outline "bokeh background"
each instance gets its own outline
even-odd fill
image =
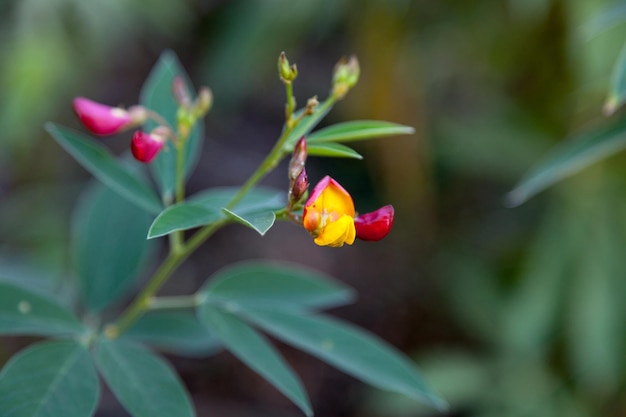
[[[358,301],[333,313],[372,331],[412,357],[436,391],[451,403],[450,416],[626,416],[626,261],[624,257],[626,230],[625,156],[617,154],[514,209],[504,206],[506,193],[551,147],[574,132],[604,122],[602,107],[615,61],[626,36],[626,4],[607,0],[484,0],[480,1],[380,0],[248,0],[223,1],[179,0],[5,0],[0,3],[0,274],[21,279],[43,279],[55,286],[71,277],[70,231],[72,208],[90,176],[42,130],[46,120],[80,128],[71,111],[71,98],[80,95],[113,105],[134,105],[143,81],[164,48],[175,51],[197,85],[210,85],[216,100],[206,123],[206,139],[200,163],[188,186],[191,192],[216,185],[238,185],[252,172],[279,134],[283,120],[284,92],[276,73],[276,58],[283,49],[300,70],[294,93],[301,105],[312,95],[327,96],[334,64],[343,55],[355,53],[363,69],[359,84],[329,115],[323,124],[354,119],[384,119],[416,127],[416,135],[357,144],[365,161],[310,158],[307,168],[312,182],[329,173],[351,191],[361,213],[391,202],[396,208],[396,227],[384,241],[336,249],[316,247],[306,233],[291,224],[279,224],[263,238],[234,225],[221,231],[181,268],[165,291],[188,294],[217,269],[239,260],[266,258],[296,262],[321,270],[350,284],[360,293]],[[274,389],[226,352],[202,360],[170,357],[191,392],[200,416],[296,416],[300,413]],[[374,390],[304,354],[279,345],[306,385],[317,416],[436,416],[437,412],[407,399]],[[105,393],[98,416],[126,416],[110,394]],[[0,340],[0,364],[30,339]],[[279,188],[288,186],[283,166],[264,181]],[[115,152],[124,152],[130,136],[105,139]]]

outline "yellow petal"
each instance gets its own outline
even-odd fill
[[[315,202],[315,206],[323,209],[328,213],[336,213],[338,218],[341,215],[345,214],[351,217],[355,217],[355,210],[353,201],[349,193],[339,186],[336,186],[332,181],[322,192]]]
[[[350,245],[354,242],[356,236],[356,232],[354,224],[354,220],[351,216],[343,215],[335,221],[328,223],[314,240],[317,245],[324,246],[339,247],[346,243]]]

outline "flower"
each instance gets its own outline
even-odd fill
[[[147,133],[140,130],[133,135],[131,143],[131,150],[134,157],[141,162],[148,163],[154,159],[160,150],[164,147],[166,139],[165,137],[157,132]]]
[[[73,109],[85,127],[93,133],[102,136],[114,134],[128,128],[138,122],[140,123],[141,115],[137,114],[140,108],[135,108],[130,111],[117,107],[107,106],[82,97],[76,97],[73,101]]]
[[[367,241],[377,241],[383,239],[389,232],[393,224],[394,216],[394,208],[390,204],[372,212],[360,215],[355,218],[356,238]]]
[[[348,192],[337,182],[329,176],[326,176],[316,185],[305,205],[303,212],[303,227],[314,236],[314,241],[317,245],[324,246],[339,247],[346,243],[350,245],[354,242],[356,235],[354,220],[355,210],[352,198]]]

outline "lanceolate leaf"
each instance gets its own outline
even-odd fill
[[[30,292],[22,288],[0,282],[0,334],[23,335],[76,335],[85,331],[84,327],[73,314],[49,299],[45,298],[41,295]]]
[[[100,339],[96,345],[95,360],[98,368],[104,379],[119,401],[133,417],[193,417],[195,413],[188,395],[183,385],[169,365],[162,359],[141,346],[118,340]]]
[[[344,142],[371,139],[389,136],[413,134],[416,131],[411,127],[385,121],[367,120],[361,121],[353,121],[335,124],[314,132],[307,137],[307,144],[314,144],[332,142]]]
[[[605,105],[605,111],[609,114],[614,113],[626,100],[626,42],[622,48],[617,60],[614,66],[611,81],[609,88],[609,93]]]
[[[104,146],[90,138],[70,129],[60,127],[52,123],[46,123],[46,129],[61,146],[71,155],[87,170],[108,187],[130,201],[148,212],[156,214],[161,211],[162,205],[155,193],[140,177],[121,164]]]
[[[298,267],[266,262],[250,262],[240,264],[223,269],[214,275],[200,291],[207,303],[218,302],[234,303],[239,306],[264,306],[278,309],[289,308],[311,308],[316,309],[333,307],[351,302],[355,296],[353,290],[339,282],[319,273]]]
[[[534,195],[561,180],[580,171],[595,162],[626,148],[626,118],[621,117],[614,120],[609,124],[583,133],[559,145],[522,179],[508,195],[507,200],[508,204],[512,206],[520,205]]]
[[[276,217],[275,213],[272,211],[261,211],[263,212],[244,214],[246,213],[239,214],[235,211],[232,211],[225,208],[222,210],[227,216],[237,222],[253,229],[263,236],[274,224]]]
[[[315,144],[307,145],[308,154],[311,156],[334,157],[348,158],[359,159],[363,159],[362,155],[347,146],[336,143],[319,143]]]
[[[248,366],[262,376],[292,401],[308,416],[312,416],[313,414],[308,398],[298,378],[271,344],[251,327],[230,313],[218,310],[213,306],[204,303],[198,311],[199,317],[205,324],[224,344],[232,353]]]
[[[84,301],[89,310],[96,311],[105,308],[118,299],[140,273],[150,253],[149,243],[145,238],[150,222],[150,217],[147,213],[135,206],[100,184],[94,182],[81,199],[74,216],[72,249],[77,273]]]
[[[99,381],[87,349],[76,341],[55,341],[36,344],[17,354],[5,365],[0,374],[0,415],[4,417],[89,417],[93,415],[99,398]]]
[[[166,235],[175,231],[186,230],[214,223],[224,218],[223,213],[194,204],[184,202],[169,207],[159,214],[150,227],[147,237],[150,239]]]
[[[175,55],[172,51],[165,51],[160,57],[142,88],[140,96],[140,101],[142,105],[156,112],[166,119],[172,128],[176,130],[177,122],[177,113],[178,105],[175,101],[172,94],[172,82],[178,75],[182,78],[193,95],[193,89],[186,73]],[[175,187],[176,152],[172,143],[168,142],[166,148],[161,151],[151,166],[158,182],[165,200],[171,200]],[[200,119],[195,125],[186,142],[185,163],[185,174],[189,175],[197,162],[203,141],[202,122]],[[151,131],[157,124],[151,121],[144,126],[145,131]]]
[[[367,383],[382,389],[401,393],[440,409],[446,409],[446,403],[431,392],[412,363],[393,348],[373,335],[346,323],[324,316],[286,310],[243,309],[241,313],[249,320],[276,337],[319,358]]]
[[[124,334],[125,338],[134,339],[152,345],[169,352],[186,356],[197,357],[207,356],[219,351],[221,344],[198,320],[193,314],[182,312],[153,312],[143,316]]]

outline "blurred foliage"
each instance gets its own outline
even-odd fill
[[[506,191],[554,144],[585,127],[604,123],[603,106],[626,34],[624,2],[589,0],[430,1],[426,0],[187,1],[143,0],[20,0],[0,3],[0,247],[2,276],[27,278],[40,268],[55,279],[70,259],[67,249],[68,210],[85,175],[43,134],[44,120],[71,120],[70,98],[81,94],[111,104],[133,104],[142,79],[163,49],[173,48],[198,83],[212,86],[216,102],[206,130],[208,141],[192,184],[231,185],[245,177],[279,133],[283,115],[281,88],[275,72],[276,58],[282,49],[299,68],[298,101],[302,104],[315,93],[323,100],[331,76],[327,69],[343,54],[355,53],[361,61],[362,81],[330,117],[384,119],[416,127],[416,136],[360,146],[368,169],[343,161],[311,162],[312,181],[329,172],[350,189],[367,190],[372,183],[379,193],[354,197],[366,205],[390,201],[397,207],[396,228],[383,246],[358,245],[340,254],[316,249],[292,227],[273,231],[265,238],[289,247],[277,252],[256,241],[243,254],[284,258],[311,264],[344,278],[362,293],[359,305],[343,312],[419,358],[427,378],[451,404],[454,416],[622,416],[626,411],[625,319],[626,315],[623,250],[626,231],[625,155],[617,155],[563,182],[517,209],[505,209],[502,204]],[[432,415],[432,411],[379,392],[356,394],[350,384],[328,371],[313,369],[303,359],[298,369],[322,415],[401,416]],[[184,373],[201,411],[221,395],[235,395],[242,376],[232,375],[233,383],[220,388],[205,381],[203,372],[228,373],[228,365],[200,366]],[[181,276],[211,271],[234,257],[226,247],[243,244],[234,234],[207,248]],[[258,383],[259,394],[246,393],[251,400],[267,395],[266,387]],[[283,187],[282,177],[267,179]]]

